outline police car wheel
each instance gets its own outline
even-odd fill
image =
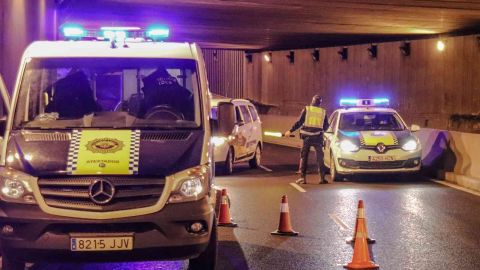
[[[335,162],[333,160],[333,156],[331,159],[330,166],[330,170],[331,180],[334,181],[339,181],[343,180],[344,177],[337,172]]]
[[[231,147],[228,151],[226,159],[223,166],[223,171],[224,175],[231,175],[233,172],[234,154],[234,153]]]
[[[216,219],[215,216],[213,220],[209,243],[205,251],[200,254],[199,257],[189,260],[189,265],[188,270],[203,270],[207,269],[216,270],[216,263],[218,254],[217,250],[218,240]]]
[[[14,260],[10,258],[11,257],[3,253],[2,260],[2,270],[24,270],[25,268],[25,262],[19,261]]]
[[[250,168],[254,169],[259,167],[261,163],[261,150],[260,146],[257,146],[256,148],[254,157],[250,160],[249,159],[249,164]]]

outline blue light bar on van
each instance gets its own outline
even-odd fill
[[[103,37],[106,39],[111,40],[122,41],[126,39],[127,37],[127,32],[122,30],[104,30],[103,33]]]
[[[159,40],[168,38],[169,37],[170,29],[164,26],[154,26],[147,29],[146,34],[147,37],[152,39],[153,40]]]
[[[78,25],[66,25],[62,27],[62,32],[64,37],[67,38],[81,38],[85,36],[86,36],[86,30],[82,27]]]
[[[378,98],[374,99],[341,99],[340,102],[340,106],[345,107],[361,107],[382,106],[389,106],[389,99],[385,98]]]

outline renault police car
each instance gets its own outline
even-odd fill
[[[414,133],[420,129],[418,125],[412,125],[409,129],[401,117],[394,109],[389,108],[389,99],[341,99],[340,104],[343,108],[334,111],[329,118],[330,127],[324,134],[325,143],[324,148],[325,152],[324,159],[325,165],[331,170],[331,176],[334,181],[342,178],[347,175],[366,173],[415,173],[420,170],[421,162],[421,145]]]
[[[212,113],[211,117],[215,127],[218,123],[218,103],[231,103],[234,107],[234,115],[231,116],[235,119],[235,126],[231,133],[227,136],[219,136],[214,133],[212,140],[214,147],[214,157],[215,163],[219,165],[218,168],[221,173],[228,175],[232,173],[234,164],[248,161],[251,168],[257,168],[261,162],[261,153],[263,145],[262,138],[262,126],[260,118],[256,109],[250,101],[243,99],[233,99],[214,95],[211,101]]]
[[[76,40],[62,41],[38,41],[31,44],[23,55],[6,125],[2,131],[3,143],[0,152],[0,241],[2,249],[2,270],[23,270],[26,262],[43,261],[93,261],[158,260],[189,259],[189,269],[215,269],[217,254],[217,238],[215,209],[218,204],[214,188],[211,135],[210,103],[206,72],[200,47],[193,43],[156,42],[160,37],[168,35],[168,28],[151,29],[143,35],[140,28],[136,33],[128,33],[130,29],[110,27],[103,29],[104,37],[86,39],[85,34],[93,31],[74,26],[63,27],[63,35]],[[224,117],[235,113],[232,106],[222,102],[218,107],[219,115],[217,133],[226,137],[234,127],[233,117]],[[1,96],[6,97],[6,89],[0,84]]]

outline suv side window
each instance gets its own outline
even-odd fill
[[[249,105],[248,107],[252,117],[253,121],[257,121],[258,119],[258,115],[256,110],[253,106]]]
[[[240,106],[243,117],[244,120],[246,124],[252,122],[252,119],[248,110],[246,106],[245,105],[241,105],[243,106]]]
[[[239,107],[237,106],[235,106],[236,121],[237,123],[241,121],[242,121],[242,119]]]

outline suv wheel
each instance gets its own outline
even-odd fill
[[[26,266],[25,262],[19,261],[14,260],[10,258],[11,257],[6,255],[6,254],[3,254],[2,259],[2,270],[25,270],[25,266]]]
[[[254,169],[259,167],[261,163],[261,150],[260,145],[257,145],[255,152],[255,153],[254,157],[250,160],[249,159],[249,164],[250,168]]]
[[[216,270],[217,250],[217,230],[216,217],[214,217],[212,225],[212,229],[209,243],[206,250],[202,253],[201,253],[199,257],[189,260],[189,270]]]
[[[226,159],[223,166],[223,171],[224,175],[231,175],[233,172],[234,157],[234,153],[232,148],[229,148]]]

